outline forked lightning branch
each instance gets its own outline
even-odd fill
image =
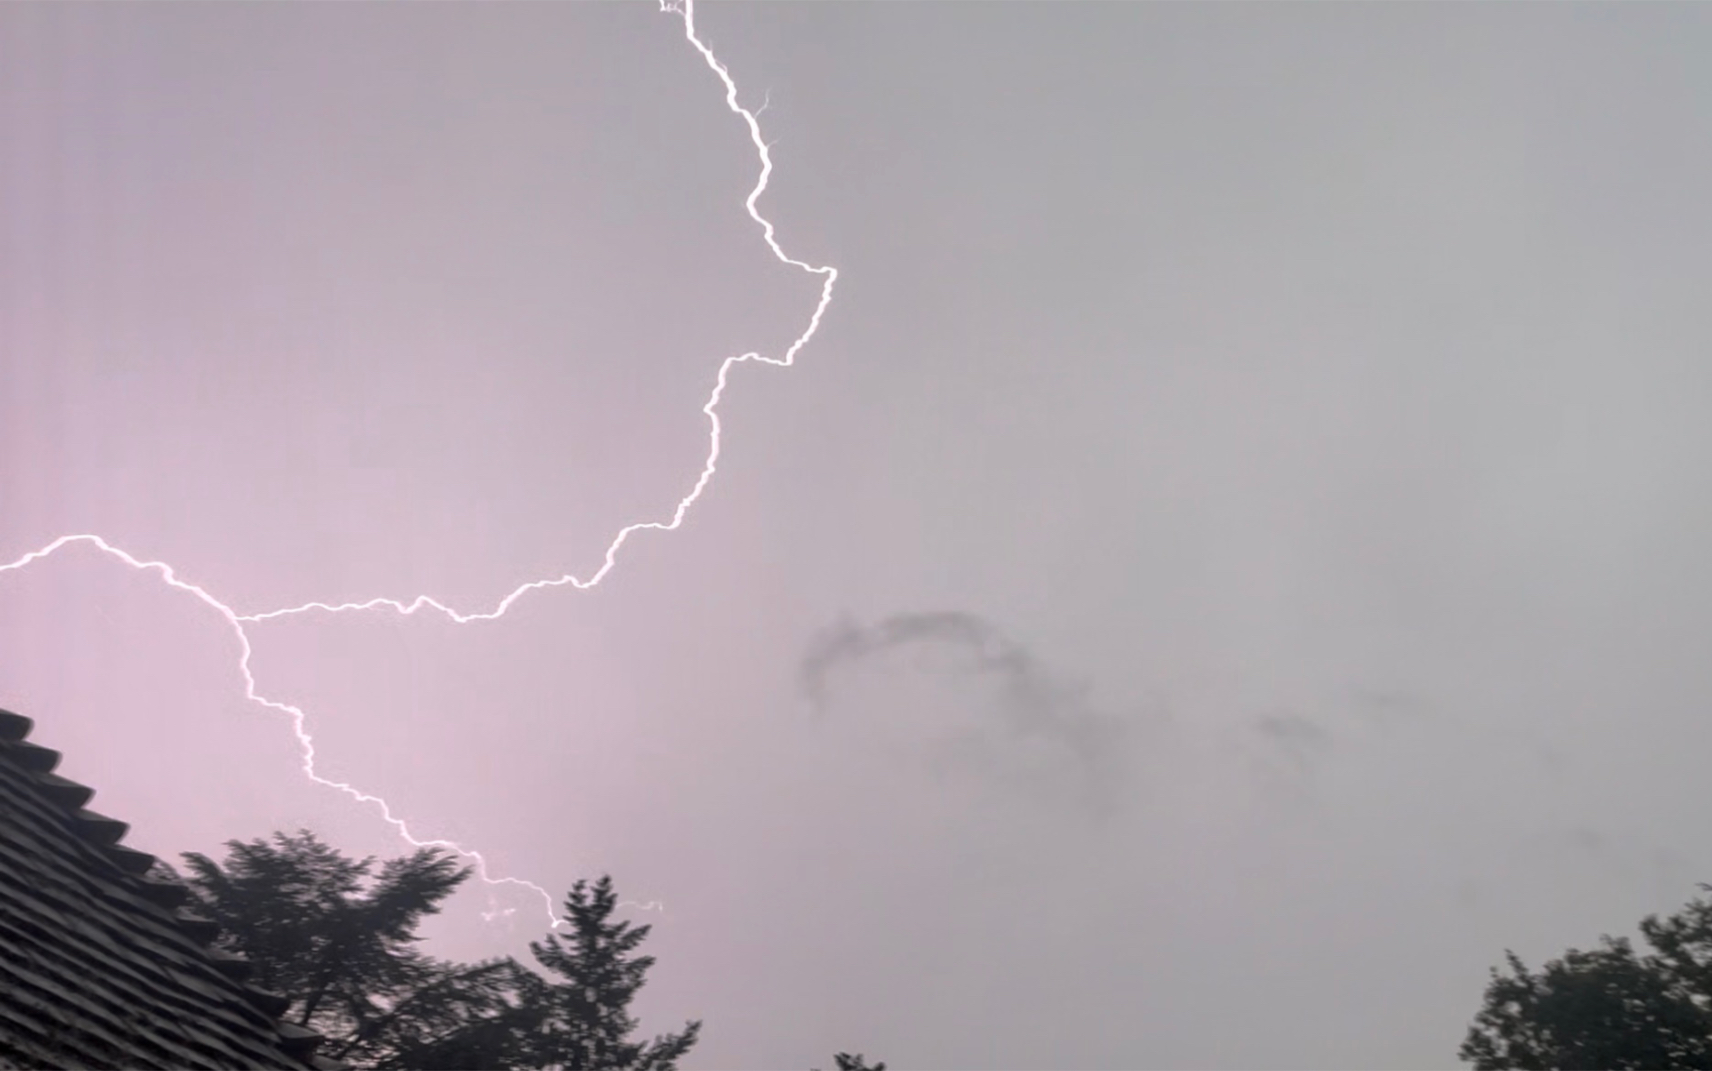
[[[697,34],[693,0],[662,0],[661,10],[682,20],[685,38],[723,85],[727,107],[744,122],[760,163],[759,177],[743,203],[774,256],[786,265],[823,278],[820,295],[804,330],[779,357],[752,352],[726,357],[719,366],[710,395],[702,410],[709,422],[709,448],[704,465],[688,493],[679,500],[668,519],[632,523],[620,529],[608,545],[599,567],[585,579],[569,574],[523,583],[486,610],[460,611],[424,593],[408,601],[382,597],[346,603],[312,602],[288,608],[240,613],[202,587],[181,577],[171,564],[138,557],[95,534],[69,534],[0,567],[0,574],[21,570],[75,544],[87,544],[133,569],[157,573],[166,585],[194,597],[218,614],[232,630],[240,651],[239,664],[247,700],[288,717],[300,747],[303,771],[311,780],[378,809],[382,817],[412,846],[445,848],[473,862],[478,876],[489,885],[525,887],[541,897],[552,925],[560,923],[546,888],[525,879],[492,875],[481,853],[448,840],[418,838],[386,800],[348,783],[325,778],[316,773],[314,744],[304,709],[261,695],[251,668],[253,646],[245,624],[300,614],[388,610],[405,616],[429,609],[461,624],[497,619],[528,592],[565,586],[586,590],[599,584],[615,566],[619,552],[635,532],[675,530],[709,484],[717,469],[722,431],[718,408],[734,366],[753,361],[788,368],[819,328],[839,273],[833,267],[812,265],[789,256],[778,242],[774,225],[756,207],[768,186],[774,163],[762,136],[757,113],[740,104],[738,88],[729,71]]]

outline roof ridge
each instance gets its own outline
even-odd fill
[[[28,740],[35,724],[31,718],[0,708],[0,757],[21,770],[41,798],[65,819],[67,829],[110,868],[119,884],[173,924],[169,926],[205,957],[211,971],[227,981],[248,1004],[273,1023],[277,1047],[309,1068],[332,1069],[344,1066],[314,1054],[325,1038],[314,1030],[282,1019],[291,1004],[291,998],[247,983],[253,968],[247,957],[214,947],[222,931],[218,923],[186,908],[192,892],[184,882],[156,876],[157,856],[121,844],[130,827],[126,822],[86,809],[95,790],[54,773],[63,754]]]

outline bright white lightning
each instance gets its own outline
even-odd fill
[[[481,853],[447,840],[422,840],[412,834],[405,820],[396,816],[386,800],[347,783],[327,779],[315,772],[315,749],[302,708],[260,695],[251,667],[252,645],[244,624],[311,612],[337,613],[385,608],[407,616],[428,606],[457,623],[498,619],[526,592],[569,585],[583,591],[599,584],[615,565],[617,554],[634,532],[647,529],[670,531],[678,528],[715,473],[720,450],[721,426],[717,411],[732,367],[751,360],[787,368],[818,330],[839,273],[832,266],[815,266],[788,256],[777,241],[774,224],[760,214],[755,204],[768,187],[773,167],[769,146],[762,137],[757,114],[740,105],[735,79],[696,33],[693,0],[661,0],[661,10],[681,17],[686,38],[724,85],[726,106],[745,122],[761,164],[758,180],[743,203],[749,216],[760,226],[769,249],[784,264],[824,278],[820,296],[804,330],[780,357],[766,357],[755,351],[728,357],[719,366],[712,392],[702,410],[710,422],[710,444],[705,463],[691,490],[678,502],[669,521],[635,522],[620,529],[607,547],[600,567],[585,580],[570,574],[524,583],[505,596],[491,611],[465,613],[424,594],[407,601],[384,598],[337,604],[319,602],[241,615],[201,587],[184,580],[166,562],[142,560],[94,534],[67,535],[0,567],[0,574],[20,569],[75,543],[87,543],[138,571],[157,571],[168,586],[189,593],[217,612],[235,632],[241,652],[239,663],[247,700],[290,717],[302,756],[304,773],[313,781],[378,808],[384,820],[413,846],[443,848],[473,862],[479,878],[492,886],[509,885],[530,889],[543,898],[551,925],[559,925],[552,897],[544,887],[521,878],[492,876]],[[659,907],[657,902],[638,906]]]

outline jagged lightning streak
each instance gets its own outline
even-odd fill
[[[723,359],[703,412],[709,420],[710,436],[707,458],[690,491],[678,502],[669,520],[632,523],[620,529],[607,547],[599,568],[585,580],[571,574],[523,583],[501,599],[491,611],[463,613],[425,594],[407,601],[388,598],[334,604],[319,601],[277,610],[240,614],[201,587],[180,578],[167,562],[142,560],[95,534],[66,535],[1,567],[0,574],[22,569],[73,544],[87,544],[137,570],[157,572],[168,586],[191,595],[218,613],[234,632],[241,650],[239,665],[247,700],[289,717],[300,748],[303,772],[314,782],[343,793],[359,803],[375,806],[386,821],[412,846],[443,848],[473,862],[477,875],[488,885],[525,887],[543,898],[551,925],[560,924],[547,889],[522,878],[492,876],[481,853],[445,839],[418,839],[385,799],[315,772],[315,747],[302,708],[261,695],[250,665],[254,648],[244,624],[312,612],[334,613],[387,608],[405,616],[430,607],[458,624],[497,619],[529,591],[568,586],[583,590],[597,586],[615,566],[617,555],[633,533],[644,530],[675,531],[716,473],[722,430],[717,410],[733,367],[751,360],[787,368],[819,329],[839,274],[832,266],[815,266],[787,255],[777,240],[774,224],[760,213],[756,204],[767,188],[774,168],[769,147],[762,136],[757,114],[740,104],[737,85],[727,68],[695,32],[694,0],[661,0],[661,11],[681,17],[686,37],[724,86],[726,106],[745,123],[761,164],[758,180],[743,203],[748,214],[757,223],[772,254],[784,264],[823,279],[820,295],[805,329],[779,357],[768,357],[754,351]],[[635,905],[647,909],[661,906],[653,902]]]
[[[552,911],[551,896],[540,886],[519,878],[495,878],[488,871],[485,859],[478,851],[466,849],[448,840],[421,840],[412,835],[406,822],[393,814],[390,805],[383,798],[364,792],[349,784],[324,778],[315,771],[315,750],[312,736],[307,732],[305,712],[297,706],[267,698],[259,693],[250,665],[253,652],[251,641],[238,614],[203,588],[180,578],[169,564],[159,561],[143,561],[92,533],[61,536],[44,547],[0,567],[0,573],[20,569],[74,543],[87,543],[138,571],[157,571],[169,587],[188,593],[217,612],[232,628],[240,647],[239,669],[244,680],[245,699],[288,716],[300,747],[305,775],[317,783],[344,793],[360,803],[376,805],[387,823],[393,826],[412,846],[445,848],[473,861],[482,880],[494,885],[513,885],[528,888],[547,898],[549,915],[555,927],[559,921]]]
[[[773,167],[769,147],[762,137],[757,115],[740,105],[733,76],[695,32],[692,0],[677,5],[670,0],[662,0],[662,10],[681,14],[687,38],[725,85],[727,106],[745,121],[761,162],[759,179],[744,202],[749,216],[762,228],[764,239],[776,258],[790,267],[824,277],[821,294],[805,330],[780,357],[767,357],[753,351],[724,359],[718,370],[715,385],[702,411],[710,422],[710,448],[702,470],[689,493],[680,500],[669,521],[637,522],[620,529],[607,548],[600,568],[584,581],[571,574],[523,583],[508,594],[490,611],[463,613],[425,594],[408,602],[384,597],[337,604],[312,602],[289,608],[238,616],[239,621],[256,622],[309,612],[337,613],[386,607],[406,616],[428,607],[459,623],[500,618],[520,597],[531,591],[568,585],[585,590],[599,584],[615,565],[617,554],[633,533],[647,529],[669,531],[676,529],[714,475],[720,451],[721,429],[717,408],[727,386],[729,371],[736,365],[753,360],[786,368],[817,331],[832,295],[838,273],[834,267],[812,265],[788,256],[777,241],[774,224],[760,214],[755,204],[767,188]]]

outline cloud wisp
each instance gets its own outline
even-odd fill
[[[1032,651],[983,618],[963,611],[900,612],[866,626],[846,616],[812,637],[798,665],[798,682],[803,695],[822,716],[835,712],[847,672],[870,670],[889,677],[900,670],[888,656],[909,651],[949,651],[958,656],[949,668],[958,690],[974,697],[967,718],[924,718],[905,729],[906,744],[936,777],[970,778],[990,788],[1015,790],[1034,798],[1068,801],[1077,809],[1102,819],[1115,812],[1124,769],[1122,723],[1090,705],[1086,686],[1050,670]]]

